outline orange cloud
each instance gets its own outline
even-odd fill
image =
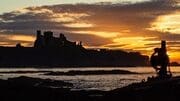
[[[162,32],[176,33],[180,34],[180,27],[179,29],[180,25],[180,11],[177,11],[171,14],[160,16],[151,24],[151,28],[148,29],[152,30],[156,30]]]

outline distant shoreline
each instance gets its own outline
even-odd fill
[[[34,73],[43,73],[43,75],[52,76],[66,76],[81,75],[102,75],[117,74],[140,74],[136,72],[132,72],[127,70],[118,70],[114,69],[112,70],[72,70],[64,72],[65,71],[57,71],[59,72],[53,71],[44,71],[46,70],[42,71],[31,71],[33,70],[29,71],[19,71],[21,70],[17,71],[19,70],[15,71],[0,71],[0,75],[1,73],[5,74],[9,74],[12,73],[19,74]]]
[[[68,40],[64,34],[60,33],[59,37],[57,37],[53,36],[53,32],[49,31],[46,31],[42,33],[39,29],[37,32],[36,39],[34,42],[34,46],[32,47],[25,47],[20,44],[20,43],[16,44],[16,47],[0,47],[0,67],[27,67],[25,66],[40,67],[44,66],[51,67],[128,67],[141,66],[145,66],[149,65],[149,56],[145,55],[143,55],[139,52],[130,52],[119,49],[117,50],[103,48],[93,49],[89,49],[84,47],[81,41],[77,42],[71,41]]]
[[[63,68],[61,69],[66,68],[134,68],[138,67],[136,68],[141,67],[148,67],[153,68],[150,66],[0,66],[0,70],[2,68],[10,68],[8,69],[15,68],[46,68],[44,69],[49,68]],[[171,65],[174,67],[179,67],[180,65],[173,65],[175,66]]]
[[[0,66],[0,68],[30,68],[28,67],[33,68],[102,68],[100,67],[104,68],[115,67],[116,68],[120,67],[125,68],[138,67],[151,67],[149,66],[112,66],[114,65],[110,66],[34,66],[28,65],[30,66]]]

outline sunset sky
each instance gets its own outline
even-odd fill
[[[25,46],[33,46],[33,42],[35,39],[36,30],[41,29],[39,30],[45,31],[50,30],[54,32],[57,37],[60,32],[65,34],[69,40],[78,41],[82,41],[84,46],[90,48],[99,48],[118,49],[122,49],[128,51],[138,51],[144,54],[149,55],[153,52],[153,48],[160,47],[160,40],[167,40],[168,49],[168,53],[172,61],[178,61],[180,64],[180,1],[178,0],[1,0],[0,7],[0,46],[15,46],[15,44],[20,42]]]

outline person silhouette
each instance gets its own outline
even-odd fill
[[[152,66],[155,70],[157,72],[161,69],[158,67],[159,65],[159,53],[158,55],[160,48],[154,48],[154,53],[151,55],[150,62]]]
[[[170,70],[170,66],[169,68],[169,71],[167,71],[167,67],[169,66],[169,58],[167,54],[166,45],[166,41],[162,40],[161,43],[161,48],[156,48],[154,49],[154,53],[151,55],[150,62],[152,66],[156,71],[158,75],[159,78],[169,78],[173,75],[172,74]]]

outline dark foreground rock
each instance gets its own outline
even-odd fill
[[[0,74],[7,74],[11,73],[16,74],[23,74],[36,73],[48,73],[50,71],[34,71],[26,70],[28,71],[23,71],[19,70],[21,71],[0,71]]]
[[[16,78],[12,78],[7,80],[0,80],[0,100],[3,101],[180,101],[180,77],[175,77],[170,79],[162,80],[158,80],[146,82],[136,83],[130,85],[122,88],[120,88],[110,91],[104,92],[106,91],[100,91],[96,90],[92,91],[87,91],[83,90],[79,91],[73,91],[70,89],[73,85],[71,83],[67,83],[62,81],[58,81],[47,79],[42,79],[26,77],[20,77]]]
[[[107,101],[117,101],[121,100],[124,101],[180,101],[180,77],[173,77],[175,78],[167,79],[163,79],[165,80],[159,79],[159,80],[157,79],[153,81],[152,80],[148,82],[135,83],[125,87],[113,90],[109,92],[103,97],[102,101],[104,100]]]
[[[11,78],[7,79],[9,80],[0,80],[0,101],[95,101],[99,99],[104,93],[103,91],[95,91],[97,90],[91,91],[71,91],[73,84],[64,82],[63,81],[59,81],[47,79],[43,79],[27,77],[21,76],[23,77]]]
[[[72,71],[62,72],[53,72],[45,73],[45,75],[57,76],[58,75],[65,75],[69,76],[76,75],[100,75],[115,74],[138,74],[138,73],[125,70],[88,70],[84,71],[76,70],[70,70]]]

